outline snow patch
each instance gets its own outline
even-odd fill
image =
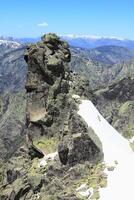
[[[101,188],[100,191],[100,200],[130,200],[134,199],[134,195],[133,191],[134,187],[134,154],[132,150],[129,145],[129,141],[128,141],[124,138],[106,121],[95,107],[91,101],[87,100],[82,100],[81,104],[79,105],[79,109],[78,113],[85,121],[88,125],[90,127],[94,130],[96,134],[100,139],[102,143],[104,155],[104,160],[107,166],[113,166],[114,170],[110,171],[106,169],[106,172],[108,176],[108,183],[106,188]]]
[[[80,99],[80,96],[78,95],[74,95],[76,94],[72,95],[72,98],[76,99]]]
[[[45,158],[42,158],[39,162],[38,167],[42,167],[46,166],[49,161],[53,161],[58,154],[58,152],[54,152],[49,154],[48,154],[43,157]]]

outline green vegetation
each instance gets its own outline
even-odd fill
[[[106,174],[103,173],[105,172],[103,172],[106,166],[102,163],[98,163],[98,164],[94,166],[91,168],[89,176],[87,182],[88,180],[87,184],[95,190],[99,187],[106,187],[107,183],[107,179]]]
[[[99,199],[99,190],[97,189],[102,188],[103,188],[107,186],[107,176],[104,172],[104,170],[106,167],[104,163],[98,163],[98,164],[91,166],[89,166],[88,170],[88,174],[80,179],[75,183],[77,183],[77,187],[81,186],[82,184],[86,183],[89,188],[93,188],[93,194],[91,198],[91,199],[95,200]],[[83,197],[79,198],[83,200]],[[78,196],[80,197],[79,194]]]

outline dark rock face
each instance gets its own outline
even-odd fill
[[[60,161],[65,165],[65,164],[69,164],[71,166],[75,165],[77,163],[84,163],[85,161],[89,161],[90,163],[94,163],[101,160],[103,157],[101,146],[101,145],[99,146],[96,142],[92,140],[90,135],[95,133],[90,129],[88,133],[80,133],[70,136],[66,136],[62,139],[64,140],[59,144],[58,149]]]

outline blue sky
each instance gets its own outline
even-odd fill
[[[76,34],[80,35],[83,34],[87,35],[108,36],[113,36],[126,38],[130,39],[134,39],[134,0],[0,0],[0,35],[19,37],[36,37],[40,36],[44,33],[49,32],[55,32],[61,34]]]

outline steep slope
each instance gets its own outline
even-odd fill
[[[5,52],[2,56],[0,60],[0,92],[11,91],[13,92],[18,91],[21,89],[24,89],[25,82],[27,69],[26,66],[26,64],[23,57],[24,57],[24,51],[26,47],[21,47],[14,49],[10,49],[10,50],[7,54],[4,50],[3,52]]]
[[[129,199],[133,199],[133,188],[134,176],[133,172],[134,164],[134,154],[131,149],[127,140],[120,136],[120,134],[111,126],[108,123],[100,114],[92,103],[91,101],[83,100],[79,107],[79,113],[87,123],[89,127],[93,129],[100,139],[102,143],[104,154],[104,160],[108,166],[112,166],[114,171],[110,172],[107,171],[108,177],[108,186],[105,188],[100,190],[100,200],[105,200],[120,199],[124,200]]]
[[[25,92],[24,87],[26,76],[26,70],[27,72],[26,64],[23,57],[24,57],[24,51],[25,47],[24,47],[18,43],[11,40],[5,38],[4,41],[1,37],[0,44],[0,94],[1,92],[0,99],[0,143],[1,147],[0,154],[0,158],[4,159],[8,159],[16,150],[20,145],[22,141],[24,136],[23,135],[25,120],[25,109],[26,105],[25,98]]]
[[[3,93],[0,97],[0,147],[1,145],[0,154],[0,159],[9,159],[12,155],[20,146],[21,145],[24,138],[25,121],[26,101],[25,96],[25,92],[24,90],[20,90],[20,92],[14,93],[9,92],[5,93]]]

